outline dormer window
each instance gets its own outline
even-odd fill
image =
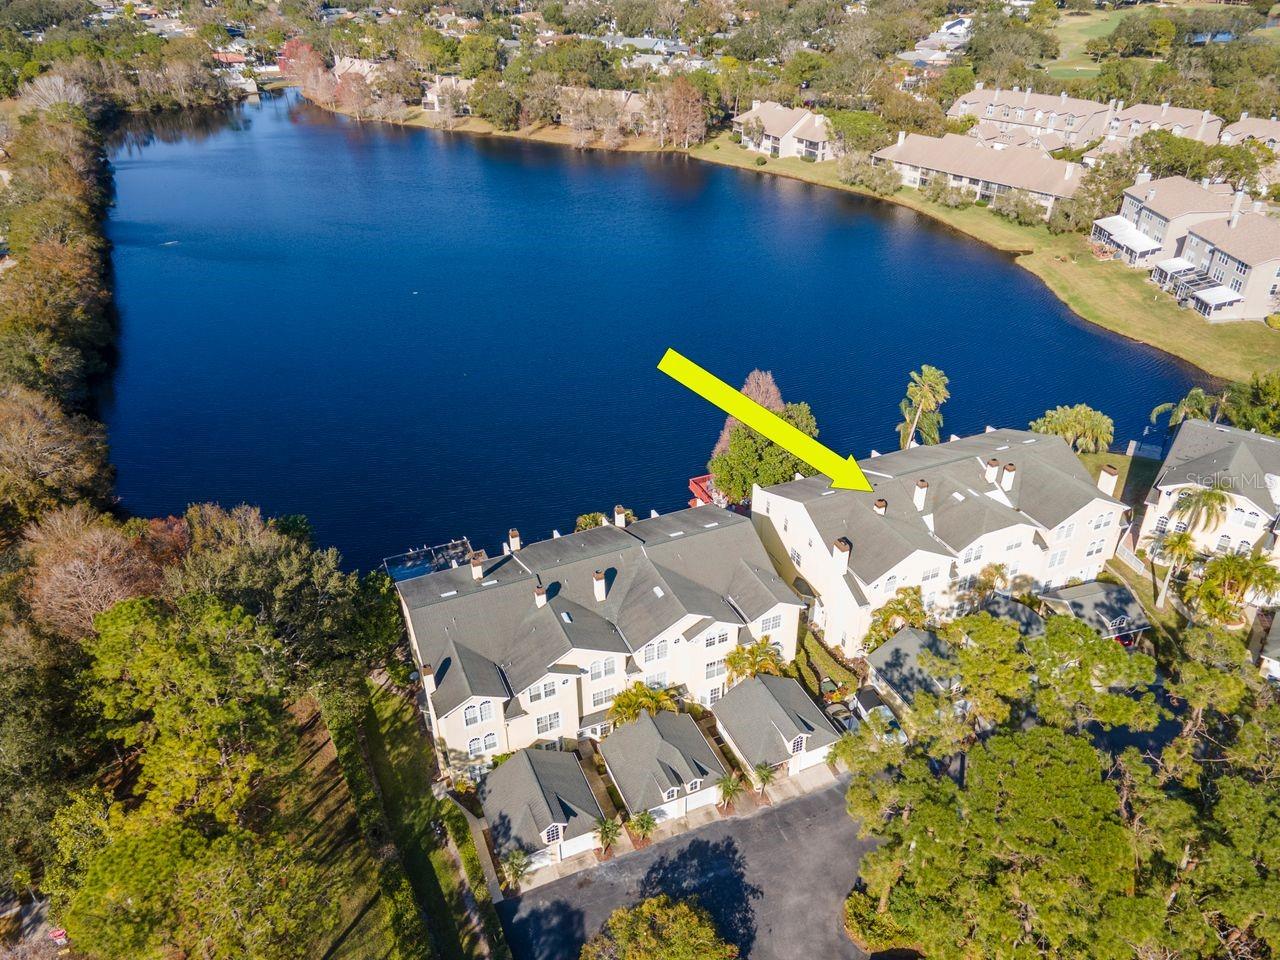
[[[701,788],[702,781],[700,779],[696,779],[689,782],[688,787],[688,791],[691,793],[695,792]]]
[[[678,795],[678,788],[670,788],[665,793],[663,798],[667,801],[672,801],[676,799]]]
[[[800,735],[795,737],[791,743],[791,752],[793,755],[803,752],[805,745],[806,735]]]
[[[561,826],[558,824],[553,824],[547,828],[545,835],[547,844],[560,842],[561,837]]]

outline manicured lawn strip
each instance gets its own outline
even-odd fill
[[[452,801],[436,799],[431,789],[434,760],[429,738],[419,727],[413,703],[391,688],[371,685],[370,710],[364,718],[371,763],[380,784],[387,815],[408,874],[423,905],[442,957],[470,958],[484,955],[483,945],[467,922],[463,889],[454,860],[436,832],[435,825],[442,821],[458,849],[469,887],[483,921],[492,956],[502,958],[510,956],[465,817]]]
[[[1096,481],[1103,466],[1109,464],[1117,469],[1116,496],[1130,506],[1140,505],[1157,478],[1162,461],[1140,457],[1133,457],[1113,453],[1079,454],[1090,475]]]
[[[1280,369],[1280,333],[1256,322],[1209,324],[1193,311],[1179,308],[1171,298],[1147,282],[1145,272],[1130,269],[1115,261],[1099,261],[1091,255],[1085,238],[1074,234],[1054,236],[1044,227],[1021,227],[977,206],[954,210],[929,203],[915,189],[903,189],[885,200],[911,208],[998,249],[1016,254],[1016,262],[1037,275],[1071,310],[1084,319],[1132,339],[1152,345],[1218,377],[1245,380],[1253,373]],[[758,154],[744,150],[725,134],[688,151],[695,158],[767,174],[774,174],[869,197],[865,191],[839,182],[835,162],[811,163],[795,158],[770,159],[762,168],[754,164]]]
[[[394,956],[403,960],[435,960],[430,936],[412,886],[399,857],[386,855],[388,845],[394,850],[393,836],[375,786],[362,739],[361,720],[369,704],[357,695],[327,692],[319,697],[322,713],[355,806],[361,831],[375,858],[377,880],[394,934],[395,948]]]
[[[802,648],[810,660],[824,676],[829,677],[838,684],[850,684],[857,688],[860,679],[853,672],[837,661],[828,648],[810,631],[806,630],[801,642]]]

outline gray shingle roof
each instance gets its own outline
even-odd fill
[[[1075,617],[1099,632],[1105,638],[1120,636],[1148,628],[1149,624],[1141,604],[1127,587],[1098,581],[1093,581],[1044,593],[1040,595],[1052,608]]]
[[[565,752],[522,748],[488,774],[479,786],[479,794],[495,845],[501,855],[518,848],[530,853],[544,849],[543,832],[553,823],[565,824],[562,839],[567,840],[592,832],[602,813],[575,755]]]
[[[656,807],[666,802],[666,791],[675,788],[679,795],[686,795],[689,782],[697,780],[705,787],[725,773],[724,768],[690,715],[663,711],[652,717],[646,711],[635,721],[618,727],[600,744],[600,751],[629,811],[633,814]]]
[[[436,666],[435,676],[436,680],[435,704],[438,715],[443,716],[473,696],[488,697],[504,699],[510,695],[500,672],[495,664],[467,646],[448,641]]]
[[[1273,518],[1279,509],[1280,483],[1273,489],[1267,484],[1267,475],[1280,479],[1280,439],[1201,420],[1187,420],[1181,424],[1162,466],[1156,487],[1166,487],[1189,483],[1207,486],[1216,479],[1229,486],[1231,491],[1250,500]]]
[[[1093,501],[1120,502],[1101,493],[1078,458],[1061,438],[1020,430],[1000,429],[935,445],[921,446],[859,461],[874,491],[830,490],[830,481],[821,475],[772,486],[769,492],[804,504],[827,545],[842,537],[852,544],[850,567],[863,583],[870,583],[918,550],[950,558],[978,536],[1019,523],[1050,530]],[[1008,492],[985,478],[987,460],[1015,464],[1013,485]],[[916,484],[922,478],[929,483],[922,511],[914,507]],[[889,503],[883,516],[876,514],[873,503],[880,498]]]
[[[1045,623],[1042,617],[1030,607],[1014,599],[997,594],[993,594],[979,606],[979,611],[987,613],[994,617],[1012,620],[1016,624],[1022,636],[1027,637],[1043,636],[1045,631]]]
[[[452,651],[461,646],[496,667],[513,697],[537,681],[572,648],[628,654],[689,614],[736,624],[753,620],[778,603],[801,604],[775,573],[749,519],[715,507],[704,506],[634,523],[629,527],[604,526],[528,545],[513,554],[485,561],[478,580],[465,565],[397,583],[424,659],[436,669],[438,692],[432,696],[439,716],[476,694],[490,696],[492,669],[455,671]],[[605,600],[597,601],[593,576],[597,569],[605,575]],[[539,609],[533,593],[536,585],[546,588],[547,603]],[[483,691],[474,685],[472,676],[486,677]]]
[[[808,736],[807,749],[816,749],[835,742],[837,735],[830,722],[797,682],[790,678],[761,675],[734,686],[711,708],[718,724],[752,767],[762,762],[772,766],[785,762],[790,756],[790,746],[795,737],[804,734]]]
[[[866,657],[881,679],[909,706],[913,705],[918,693],[940,694],[950,689],[952,678],[940,677],[924,669],[920,662],[920,654],[925,650],[939,658],[949,658],[949,646],[932,631],[905,627]]]

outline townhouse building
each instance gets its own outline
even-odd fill
[[[1246,553],[1257,548],[1280,564],[1280,548],[1277,543],[1277,524],[1280,519],[1280,439],[1202,420],[1188,420],[1181,423],[1145,502],[1146,508],[1139,530],[1138,544],[1147,546],[1169,531],[1189,531],[1197,548],[1205,554]],[[1217,485],[1228,493],[1229,505],[1217,524],[1190,525],[1190,519],[1178,512],[1178,504],[1189,492]]]
[[[782,575],[816,597],[810,620],[825,631],[825,640],[851,656],[859,655],[874,612],[904,587],[918,587],[930,612],[952,616],[966,609],[977,577],[987,565],[1001,564],[1017,589],[1034,589],[1094,578],[1113,554],[1125,523],[1127,507],[1115,498],[1116,470],[1104,468],[1096,484],[1069,446],[1060,438],[1020,430],[992,429],[982,434],[860,460],[873,491],[832,490],[824,476],[801,479],[753,491],[753,518],[764,544]]]
[[[1092,240],[1113,250],[1116,258],[1135,268],[1146,268],[1180,256],[1188,233],[1193,226],[1210,221],[1228,219],[1236,202],[1230,185],[1195,182],[1180,176],[1152,179],[1149,174],[1142,174],[1134,185],[1124,191],[1120,213],[1093,221]]]
[[[772,101],[753,101],[751,109],[732,118],[733,129],[742,139],[742,144],[750,150],[775,157],[799,157],[819,161],[833,159],[835,155],[835,141],[826,117],[801,108],[789,108]]]
[[[454,76],[437,76],[425,85],[421,104],[422,110],[455,115],[471,115],[471,108],[468,99],[475,82],[471,79]]]
[[[1224,121],[1207,110],[1173,107],[1168,101],[1159,105],[1136,104],[1126,108],[1123,101],[1119,101],[1107,127],[1106,136],[1108,140],[1128,142],[1152,131],[1165,130],[1176,136],[1192,139],[1208,144],[1213,144],[1219,141]]]
[[[973,117],[993,124],[1003,131],[1021,130],[1034,134],[1060,134],[1068,146],[1082,146],[1094,141],[1109,141],[1126,144],[1137,137],[1154,130],[1167,130],[1177,136],[1189,137],[1205,143],[1217,143],[1224,121],[1208,111],[1174,107],[1170,103],[1125,105],[1123,100],[1112,100],[1105,104],[1068,96],[1065,92],[1056,95],[1035,93],[1031,88],[988,88],[980,81],[973,90],[960,96],[948,110],[948,116],[954,118]]]
[[[987,121],[1004,131],[1020,129],[1036,135],[1054,133],[1061,135],[1068,146],[1082,145],[1105,137],[1116,106],[1068,96],[1065,92],[1059,95],[1039,94],[1016,87],[1006,90],[999,87],[989,88],[981,81],[973,89],[957,98],[946,114],[952,118],[975,117],[980,121]]]
[[[584,737],[598,738],[609,730],[609,707],[620,690],[637,682],[677,690],[680,695],[710,706],[726,691],[726,655],[733,647],[767,637],[787,661],[794,657],[802,603],[777,575],[749,519],[714,506],[701,506],[628,524],[620,507],[612,524],[526,545],[512,529],[501,557],[473,556],[469,563],[397,583],[415,660],[420,667],[429,721],[447,767],[480,776],[494,756],[529,746],[556,748]]]
[[[1013,145],[991,148],[968,136],[947,133],[941,138],[900,132],[896,143],[872,153],[872,162],[877,165],[891,165],[907,186],[922,188],[942,178],[948,186],[968,191],[979,201],[988,201],[1014,190],[1024,192],[1042,207],[1047,218],[1056,203],[1073,195],[1079,187],[1082,168],[1077,164],[1051,158],[1042,149]]]
[[[1238,120],[1222,129],[1221,142],[1227,145],[1237,144],[1251,140],[1255,140],[1274,151],[1280,150],[1280,119],[1274,116],[1267,118],[1251,117],[1247,112],[1243,112]]]
[[[1280,311],[1280,221],[1262,213],[1262,203],[1254,203],[1251,212],[1243,212],[1244,194],[1237,194],[1229,217],[1200,223],[1189,229],[1180,257],[1173,262],[1159,264],[1151,278],[1185,305],[1190,306],[1211,322],[1263,319]]]

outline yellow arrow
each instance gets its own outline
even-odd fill
[[[764,437],[783,448],[829,478],[833,488],[871,492],[873,488],[853,456],[845,458],[806,434],[674,350],[668,349],[658,365],[658,369]]]

